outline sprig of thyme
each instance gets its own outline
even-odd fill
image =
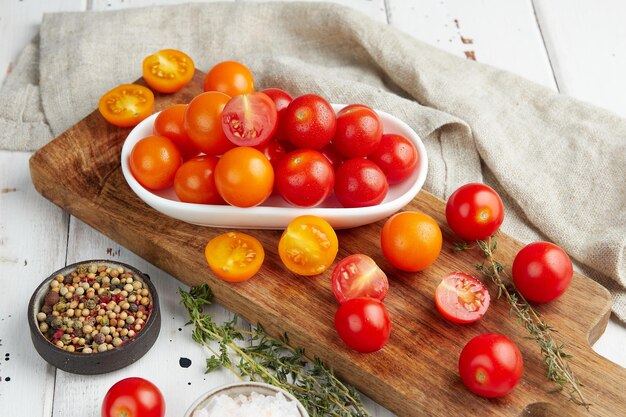
[[[212,303],[213,295],[207,284],[191,288],[189,292],[179,288],[182,303],[186,309],[190,318],[189,324],[194,326],[192,334],[193,340],[206,347],[212,354],[205,364],[207,373],[222,367],[230,370],[242,380],[261,381],[285,389],[296,397],[313,417],[331,416],[336,417],[365,417],[370,416],[353,387],[345,385],[335,377],[334,373],[317,358],[311,363],[304,355],[304,349],[289,347],[287,334],[280,338],[274,338],[266,334],[261,326],[257,325],[250,331],[237,327],[237,317],[220,325],[214,322],[210,315],[203,313],[203,307]],[[244,340],[244,336],[249,336],[252,342],[251,346],[239,346],[236,340]],[[211,340],[219,343],[217,348],[210,345]]]
[[[539,346],[543,357],[542,362],[546,370],[546,377],[557,384],[559,390],[569,386],[570,397],[576,404],[584,406],[588,409],[591,404],[587,402],[581,390],[582,384],[575,376],[567,360],[572,356],[564,351],[565,344],[556,340],[552,334],[559,331],[546,323],[541,316],[525,299],[514,286],[503,265],[495,258],[494,253],[497,248],[497,240],[491,237],[487,240],[476,240],[476,245],[486,259],[482,264],[475,265],[476,269],[491,280],[496,286],[498,290],[498,299],[504,297],[510,307],[510,314],[516,317],[529,333],[528,338],[534,340]],[[461,242],[453,246],[453,251],[461,251],[475,248],[465,242]]]

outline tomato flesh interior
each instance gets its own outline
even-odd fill
[[[298,274],[307,276],[316,275],[322,273],[334,262],[338,249],[338,242],[336,234],[332,228],[325,220],[315,216],[300,216],[291,222],[279,241],[279,254],[283,262],[289,270]]]
[[[389,286],[387,278],[385,274],[378,266],[373,259],[366,255],[360,254],[355,254],[342,259],[335,267],[332,274],[332,282],[333,292],[337,300],[342,303],[354,298],[361,297],[370,297],[383,301],[387,294]]]
[[[243,94],[231,98],[224,108],[222,115],[222,126],[224,133],[229,140],[235,144],[241,146],[257,146],[266,143],[273,135],[277,128],[278,116],[274,102],[266,95],[257,91],[256,93]]]
[[[435,300],[437,308],[445,318],[451,321],[459,323],[471,323],[480,319],[488,309],[490,301],[490,296],[488,291],[482,282],[470,275],[460,272],[448,274],[437,287],[435,294]]]
[[[205,250],[206,259],[213,272],[220,278],[226,281],[233,282],[238,282],[246,280],[253,276],[260,268],[264,259],[264,251],[259,241],[253,237],[239,232],[229,232],[218,236],[209,242]]]

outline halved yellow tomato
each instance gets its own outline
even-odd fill
[[[143,86],[135,84],[125,84],[114,88],[103,95],[100,99],[98,105],[98,109],[107,122],[120,127],[130,127],[134,126],[152,114],[154,105],[154,95],[149,89]]]
[[[299,275],[310,276],[322,273],[333,263],[338,251],[338,240],[335,231],[327,221],[318,216],[304,215],[292,220],[282,235],[279,242],[279,255],[282,261],[289,270]]]
[[[180,90],[192,80],[194,74],[195,68],[193,60],[187,55],[179,50],[171,49],[164,49],[145,58],[142,66],[144,79],[149,86],[156,91],[162,93],[173,93]]]
[[[205,249],[205,256],[210,268],[220,279],[230,282],[239,282],[247,280],[256,274],[262,265],[264,258],[264,250],[260,242],[255,238],[249,235],[238,232],[229,232],[220,235],[212,239],[207,245]]]

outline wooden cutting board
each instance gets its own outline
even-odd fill
[[[121,146],[130,129],[120,129],[106,123],[97,110],[31,156],[30,166],[33,183],[42,195],[101,232],[189,285],[208,283],[214,291],[218,302],[253,323],[260,323],[274,336],[287,332],[293,345],[305,347],[307,355],[319,357],[333,368],[341,378],[401,416],[433,415],[437,416],[598,415],[626,415],[626,370],[593,352],[590,346],[604,331],[609,317],[611,301],[608,291],[586,277],[576,274],[567,293],[556,302],[536,307],[548,322],[559,329],[562,340],[567,341],[573,370],[583,383],[587,399],[594,404],[589,412],[571,403],[565,393],[550,392],[555,386],[546,380],[539,350],[510,315],[505,301],[494,299],[486,316],[474,325],[458,325],[445,321],[434,308],[433,293],[443,276],[452,271],[463,271],[476,275],[473,265],[482,260],[476,251],[453,253],[451,249],[455,238],[446,225],[443,201],[422,190],[405,209],[422,211],[435,218],[442,228],[445,240],[442,253],[434,265],[421,273],[404,273],[396,270],[381,256],[379,237],[383,221],[363,227],[338,232],[340,248],[337,260],[354,253],[368,253],[390,277],[390,292],[385,302],[393,324],[390,341],[382,351],[370,354],[355,353],[346,348],[334,330],[333,319],[337,306],[330,287],[330,270],[320,276],[309,278],[294,275],[284,268],[277,254],[279,231],[255,230],[246,231],[263,242],[267,258],[258,275],[244,283],[230,284],[213,277],[204,259],[204,247],[209,240],[225,230],[191,225],[162,215],[143,203],[130,189],[123,178],[119,162]],[[473,337],[484,332],[497,332],[510,336],[520,347],[526,365],[520,385],[510,394],[497,400],[482,399],[465,389],[458,376],[457,363],[461,348]],[[197,72],[192,84],[174,95],[156,95],[156,111],[175,103],[186,103],[201,90],[204,73]],[[499,257],[507,267],[522,244],[502,234],[498,239]],[[487,283],[493,298],[496,294],[494,285]]]

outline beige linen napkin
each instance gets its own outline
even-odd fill
[[[294,95],[315,92],[334,102],[364,103],[400,117],[416,130],[425,142],[430,161],[426,189],[443,198],[464,183],[481,180],[495,187],[505,200],[507,214],[503,230],[523,241],[550,240],[565,248],[584,272],[609,288],[614,298],[614,312],[626,321],[626,121],[609,112],[556,93],[510,73],[450,55],[350,9],[331,4],[293,3],[210,3],[105,12],[51,14],[44,17],[38,55],[36,42],[29,46],[0,93],[0,146],[9,149],[34,149],[64,131],[94,109],[101,94],[113,87],[140,77],[142,57],[164,48],[178,48],[193,56],[198,68],[206,70],[221,60],[240,60],[252,69],[259,87],[279,86]]]

